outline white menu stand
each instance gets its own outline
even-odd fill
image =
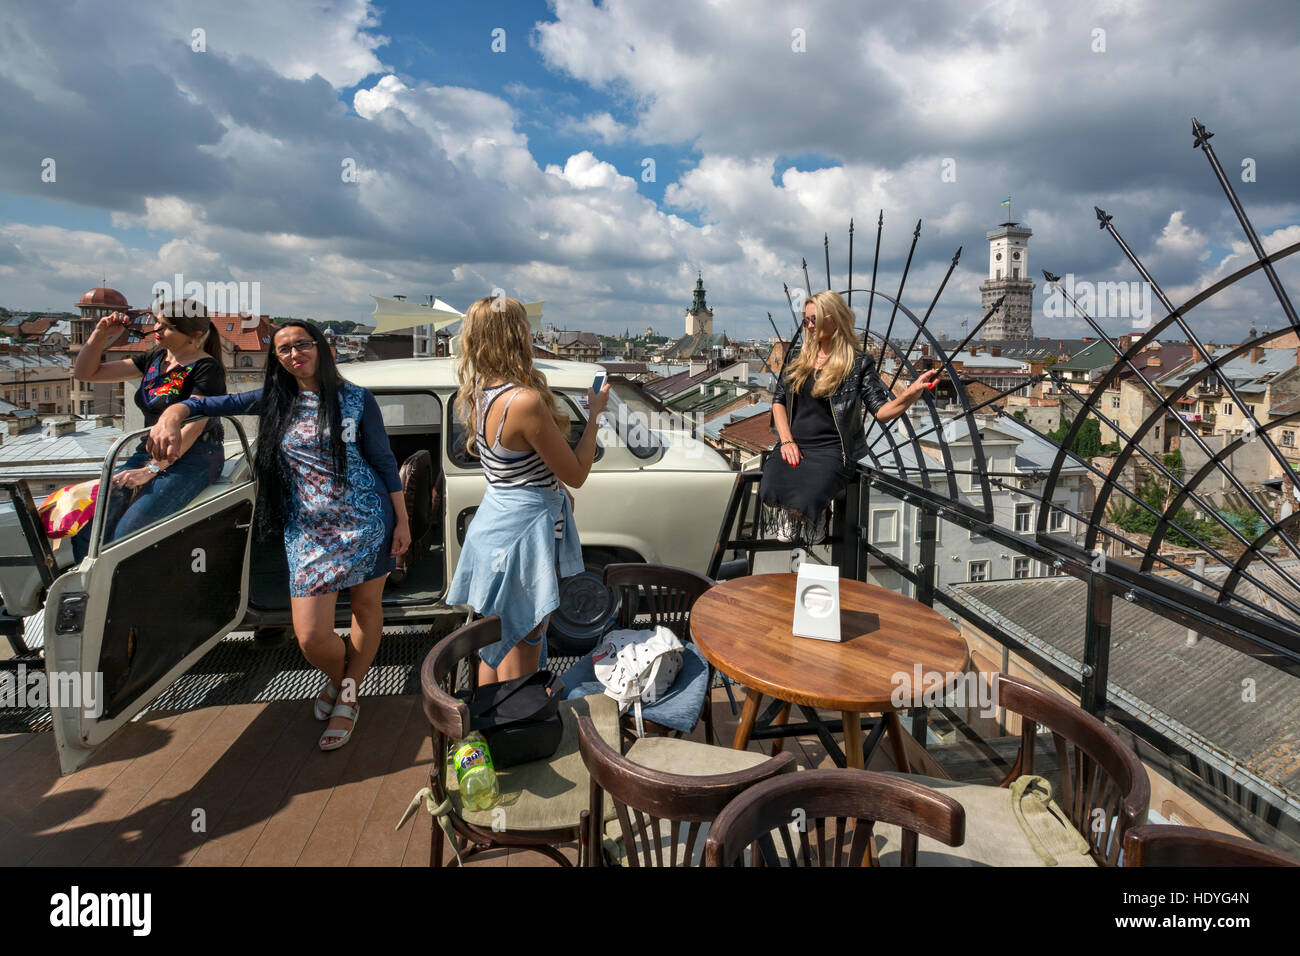
[[[837,642],[842,640],[840,626],[839,572],[837,567],[805,562],[799,567],[796,588],[793,634],[797,636]]]

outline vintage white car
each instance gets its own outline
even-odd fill
[[[74,706],[51,707],[63,771],[74,769],[231,630],[254,629],[266,637],[289,625],[287,567],[282,542],[257,542],[251,532],[257,480],[249,467],[253,419],[226,419],[227,459],[221,478],[180,511],[127,537],[104,544],[96,520],[88,557],[74,568],[66,542],[53,549],[29,511],[24,489],[14,488],[14,507],[0,506],[0,593],[10,620],[44,611],[46,668],[53,674],[103,675],[102,714]],[[576,522],[589,571],[563,582],[561,607],[551,619],[552,649],[576,654],[591,646],[612,614],[612,596],[600,585],[599,570],[607,563],[643,560],[705,572],[737,475],[716,451],[686,434],[639,421],[625,428],[634,390],[616,382],[599,433],[597,458],[586,484],[574,490]],[[384,596],[385,623],[410,623],[463,612],[439,603],[455,567],[466,529],[486,489],[481,466],[464,452],[464,427],[454,414],[455,358],[429,358],[341,364],[345,378],[374,392],[406,487],[417,556],[404,574],[391,579]],[[567,361],[537,361],[579,434],[586,420],[585,396],[601,366]],[[104,479],[134,450],[141,432],[120,439],[104,464]],[[347,593],[338,601],[337,624],[349,622]]]

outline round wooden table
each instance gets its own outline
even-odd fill
[[[842,712],[847,765],[862,768],[863,757],[861,722],[862,713],[880,713],[886,720],[896,765],[904,772],[909,771],[898,714],[891,698],[904,679],[910,688],[917,670],[947,675],[965,672],[969,659],[968,647],[953,624],[928,606],[884,588],[850,579],[839,580],[841,643],[795,636],[792,632],[797,574],[759,574],[721,582],[700,597],[691,609],[690,624],[692,639],[713,666],[748,689],[733,747],[746,750],[763,697]]]

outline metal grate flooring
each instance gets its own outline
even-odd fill
[[[180,711],[230,704],[309,699],[320,693],[322,676],[306,661],[293,639],[273,648],[258,647],[250,633],[234,633],[224,639],[141,713]],[[419,668],[437,640],[462,622],[454,617],[445,623],[386,627],[375,660],[360,688],[361,697],[416,694],[420,691]],[[52,716],[47,708],[0,709],[0,733],[39,733],[52,731]],[[560,674],[579,659],[575,657],[550,656],[547,667]],[[29,669],[44,667],[40,661],[32,658],[27,665]]]

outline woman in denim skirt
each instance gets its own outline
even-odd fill
[[[542,373],[533,365],[531,329],[524,305],[514,298],[484,297],[470,307],[462,323],[456,409],[466,428],[466,451],[481,459],[488,486],[481,504],[470,523],[445,604],[471,606],[479,615],[501,617],[502,640],[480,650],[479,685],[515,678],[535,671],[544,660],[544,635],[547,618],[559,606],[559,579],[583,571],[581,550],[573,518],[573,501],[565,486],[581,487],[590,471],[595,453],[597,422],[608,401],[609,385],[589,396],[588,421],[576,449],[567,445],[568,419],[562,415]]]

